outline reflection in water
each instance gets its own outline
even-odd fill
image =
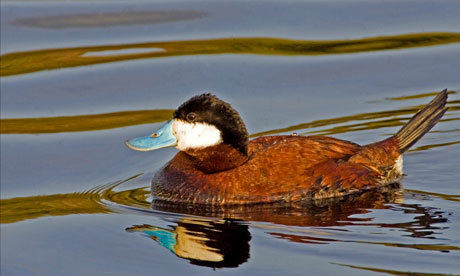
[[[168,249],[179,257],[189,259],[191,263],[197,265],[215,267],[236,267],[245,262],[249,259],[249,242],[251,238],[247,225],[238,221],[228,220],[210,220],[185,217],[177,221],[177,225],[171,229],[165,229],[145,224],[132,226],[125,230],[129,232],[142,232],[162,246]]]
[[[362,113],[329,119],[319,120],[295,125],[284,128],[271,130],[252,134],[251,137],[255,137],[265,135],[269,135],[306,129],[328,126],[328,128],[316,131],[309,131],[301,134],[329,135],[374,129],[377,129],[387,127],[395,127],[404,125],[417,111],[424,107],[424,105],[416,105],[393,110],[382,111],[367,113]],[[460,120],[460,119],[457,115],[460,110],[460,101],[456,100],[448,101],[448,110],[445,117],[439,122],[453,121]],[[412,98],[417,96],[426,95],[428,94],[425,94],[411,96]],[[352,123],[356,121],[365,121],[361,123]],[[450,91],[449,94],[455,94],[455,91]],[[334,126],[329,126],[332,125],[345,124],[346,125]],[[459,131],[457,128],[453,131]]]
[[[64,29],[67,28],[88,28],[99,27],[122,26],[131,25],[154,24],[180,21],[197,19],[206,16],[207,13],[195,11],[182,11],[173,10],[169,11],[132,11],[105,13],[72,14],[38,17],[20,18],[11,23],[15,25],[37,28]]]
[[[81,66],[137,59],[171,57],[189,55],[245,54],[262,55],[280,55],[284,56],[305,55],[320,55],[343,54],[422,47],[448,44],[460,42],[460,33],[419,33],[388,36],[383,36],[360,39],[316,41],[283,39],[275,38],[230,38],[199,40],[152,42],[129,44],[51,49],[9,53],[1,56],[0,76],[9,76],[47,70]],[[88,56],[89,53],[133,49],[153,49],[146,53],[123,54],[106,56]],[[159,52],[159,48],[165,50]]]
[[[129,111],[89,115],[68,116],[35,118],[24,118],[0,119],[0,134],[34,134],[68,132],[87,131],[109,129],[151,123],[163,122],[171,118],[173,110],[142,110],[138,111]],[[307,129],[326,127],[320,130],[311,130],[302,134],[328,135],[389,127],[403,126],[411,117],[414,113],[421,109],[424,105],[406,107],[394,110],[381,111],[368,113],[362,113],[346,116],[313,121],[283,128],[256,133],[251,135],[251,137],[256,137],[264,135],[270,135]],[[458,111],[460,111],[460,101],[456,100],[452,100],[448,102],[449,108],[441,122],[460,120],[458,116]],[[429,145],[423,147],[431,147],[442,146],[459,143],[460,141],[456,140],[451,143],[438,145]],[[431,93],[416,95],[404,97],[410,99],[417,97],[424,97],[431,94]],[[449,94],[454,94],[454,91],[450,91]],[[454,129],[453,132],[458,132],[458,129]],[[402,97],[395,100],[402,100]]]
[[[100,205],[98,201],[98,194],[96,193],[85,192],[87,193],[81,193],[59,194],[38,196],[20,197],[0,200],[1,210],[0,223],[13,223],[37,218],[47,216],[59,216],[75,214],[85,214],[108,213],[111,211]]]
[[[249,231],[248,224],[242,221],[251,221],[249,226],[261,228],[271,236],[292,242],[308,244],[326,244],[336,242],[343,242],[366,243],[380,246],[401,247],[423,250],[447,251],[460,249],[454,246],[437,244],[403,244],[384,242],[374,242],[355,240],[346,240],[337,235],[332,237],[328,230],[300,228],[292,226],[324,227],[353,225],[374,226],[381,228],[399,229],[408,232],[412,238],[432,238],[433,231],[440,228],[439,224],[447,222],[444,212],[430,208],[424,208],[418,205],[396,204],[402,200],[399,185],[395,184],[391,189],[386,190],[367,192],[356,196],[350,196],[335,200],[311,202],[307,204],[292,206],[269,204],[264,204],[252,206],[214,207],[175,205],[153,201],[152,206],[155,211],[164,211],[191,215],[195,217],[183,216],[176,221],[176,225],[170,229],[166,229],[147,224],[131,226],[125,229],[129,232],[141,232],[179,257],[189,259],[192,264],[214,267],[236,267],[248,260],[250,247],[249,242],[251,238]],[[373,223],[371,218],[357,218],[352,215],[370,213],[370,209],[388,209],[414,215],[411,221],[397,223]],[[205,218],[206,217],[226,218],[225,219]]]
[[[428,196],[432,196],[441,198],[444,200],[449,201],[460,202],[460,194],[445,194],[430,192],[423,191],[410,189],[405,189],[406,194],[407,193],[410,193]]]
[[[437,92],[428,92],[430,93],[425,93],[419,94],[402,96],[398,97],[387,98],[388,100],[395,101],[403,101],[407,100],[424,98],[428,97],[429,98],[434,97],[439,93]],[[450,91],[447,93],[451,94],[455,94],[455,92],[454,91]]]
[[[74,214],[88,214],[118,212],[132,212],[157,218],[165,218],[168,222],[175,221],[176,225],[168,229],[147,224],[128,227],[127,232],[141,232],[181,258],[189,259],[192,264],[214,267],[236,267],[249,260],[250,238],[249,227],[258,228],[275,238],[303,244],[327,244],[337,242],[363,243],[377,246],[392,247],[401,247],[418,250],[440,251],[444,252],[460,250],[460,248],[450,245],[450,240],[441,240],[439,244],[426,243],[422,240],[436,240],[435,232],[440,229],[446,229],[447,215],[439,209],[412,204],[404,204],[399,184],[393,186],[346,197],[290,205],[284,204],[266,204],[242,206],[191,206],[171,204],[160,201],[149,202],[150,194],[149,187],[121,189],[122,185],[137,177],[104,185],[83,193],[63,194],[6,199],[1,199],[1,223],[12,223],[47,216],[58,216]],[[391,230],[396,229],[419,241],[412,240],[409,244],[362,240],[357,236],[352,238],[332,230],[334,226],[374,227]],[[377,209],[384,209],[411,216],[403,222],[381,223],[366,215]],[[458,201],[458,197],[451,200]]]
[[[321,200],[309,201],[302,203],[294,203],[290,204],[282,203],[247,205],[226,206],[175,204],[158,200],[152,201],[152,209],[167,212],[186,214],[196,216],[226,218],[248,221],[255,221],[294,226],[330,226],[345,225],[354,220],[349,218],[350,215],[368,213],[367,209],[383,209],[387,203],[402,202],[399,183],[392,186],[384,187],[357,195]]]
[[[85,214],[108,213],[113,212],[102,201],[109,201],[129,206],[144,207],[148,208],[151,204],[147,202],[150,192],[144,188],[140,188],[115,192],[114,189],[120,185],[129,181],[139,176],[137,175],[125,180],[99,186],[85,192],[77,193],[31,196],[27,197],[19,197],[0,200],[1,212],[0,223],[13,223],[26,220],[34,219],[46,216],[59,216],[75,214]]]
[[[165,110],[159,109],[157,110],[149,110],[127,111],[89,115],[66,116],[34,118],[23,118],[1,119],[0,130],[0,134],[30,134],[53,133],[67,132],[90,131],[109,129],[152,123],[164,122],[172,117],[173,110]]]

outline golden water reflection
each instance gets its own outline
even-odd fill
[[[303,123],[287,127],[265,131],[253,134],[250,136],[255,137],[265,135],[269,135],[306,129],[328,126],[332,125],[345,124],[338,126],[332,126],[321,130],[313,131],[309,131],[301,134],[330,135],[359,131],[391,127],[403,126],[416,112],[426,105],[416,105],[393,110],[382,111],[366,113],[360,113],[352,115]],[[460,117],[455,116],[460,110],[460,100],[452,100],[447,102],[449,108],[441,122],[454,121],[460,120]],[[361,123],[352,123],[357,121],[364,121]],[[453,91],[448,92],[451,94],[457,93]],[[429,94],[421,94],[425,96]]]
[[[149,187],[126,190],[117,192],[113,190],[120,185],[129,181],[137,177],[137,175],[127,179],[104,185],[98,186],[86,192],[61,194],[31,196],[25,197],[18,197],[6,199],[0,199],[0,206],[1,210],[0,223],[13,223],[48,216],[60,216],[76,214],[86,214],[109,213],[114,211],[101,202],[105,200],[129,206],[133,206],[145,208],[149,208],[150,204],[147,200],[150,194]]]
[[[0,119],[0,134],[34,134],[53,133],[68,132],[91,131],[110,129],[152,123],[163,122],[172,118],[173,110],[165,109],[160,109],[156,110],[149,110],[127,111],[108,113],[89,115],[63,116],[55,117],[29,118],[22,118]]]
[[[158,110],[147,110],[116,112],[110,113],[86,115],[34,118],[22,118],[0,119],[0,134],[35,134],[84,131],[93,131],[168,121],[172,116],[173,110],[165,109]],[[400,126],[404,125],[418,110],[424,107],[423,105],[403,107],[399,109],[356,114],[333,118],[318,120],[290,126],[284,128],[274,129],[252,134],[251,137],[256,137],[264,135],[270,135],[296,131],[304,129],[324,128],[320,130],[312,130],[299,134],[331,135],[350,132]],[[460,117],[456,116],[460,108],[460,100],[452,100],[448,102],[449,109],[441,122],[455,121],[460,120]],[[406,96],[407,99],[430,96],[432,92],[418,95]],[[449,94],[455,94],[455,91],[449,91]],[[458,132],[460,130],[456,129],[451,131]],[[460,141],[453,141],[454,145]],[[401,100],[403,97],[394,99]]]
[[[290,39],[250,37],[246,38],[228,38],[197,40],[152,42],[125,44],[36,50],[10,53],[0,56],[1,63],[0,68],[0,76],[9,76],[41,71],[122,61],[151,58],[157,58],[194,55],[241,54],[290,56],[299,55],[318,55],[345,54],[375,51],[390,50],[443,45],[460,42],[460,33],[419,33],[388,36],[382,36],[359,39],[335,40],[294,40]],[[126,54],[122,50],[133,49],[151,49],[151,52],[145,52]],[[97,56],[97,52],[114,51],[121,50],[120,54],[104,55]],[[157,51],[161,48],[165,51]]]

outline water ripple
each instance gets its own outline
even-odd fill
[[[0,119],[0,134],[35,134],[69,132],[92,131],[117,128],[152,123],[162,122],[170,119],[174,110],[164,109],[159,110],[150,110],[128,111],[101,114],[34,118],[22,118]],[[359,113],[351,115],[308,122],[277,129],[274,129],[252,134],[251,137],[256,137],[264,135],[270,135],[307,129],[322,128],[318,130],[310,130],[299,134],[331,135],[343,133],[375,129],[390,127],[402,126],[419,110],[425,105],[418,105],[416,106],[409,106],[394,110],[388,110],[366,113]],[[440,123],[460,120],[458,116],[460,109],[460,101],[456,100],[448,101],[449,109]],[[441,146],[445,146],[459,143],[460,141],[456,140],[448,143],[428,145],[418,148],[418,150]],[[430,95],[430,93],[405,97],[408,99]],[[451,132],[458,132],[458,130],[448,130]],[[455,91],[450,91],[449,94],[455,94]]]
[[[402,192],[399,184],[356,195],[330,200],[291,204],[268,204],[237,206],[229,206],[177,205],[151,199],[150,186],[144,187],[126,188],[125,185],[131,187],[140,175],[136,175],[127,179],[98,186],[85,192],[13,198],[0,200],[2,210],[1,223],[7,224],[49,216],[61,216],[75,214],[118,213],[132,213],[144,216],[146,221],[152,222],[151,217],[165,219],[172,224],[168,229],[149,224],[127,226],[126,231],[132,233],[139,232],[174,253],[177,257],[188,259],[192,264],[213,267],[236,267],[248,260],[251,236],[249,227],[256,228],[277,239],[298,243],[319,245],[342,242],[368,245],[372,246],[443,252],[460,251],[459,247],[451,245],[449,240],[439,239],[437,231],[448,228],[448,214],[437,208],[403,203],[406,192],[413,195],[416,191]],[[375,231],[391,233],[403,232],[411,240],[390,242],[379,239],[382,235],[376,235]],[[385,217],[398,212],[399,221],[385,222]],[[355,230],[347,227],[364,227],[368,229],[359,235],[354,234]],[[450,200],[450,195],[430,195]],[[385,215],[374,212],[381,209]]]
[[[48,70],[107,63],[139,59],[173,57],[177,56],[198,55],[241,54],[290,56],[303,55],[324,55],[357,53],[443,45],[460,42],[460,33],[418,33],[389,36],[381,36],[359,39],[314,41],[310,40],[294,40],[290,39],[250,37],[246,38],[226,38],[198,40],[151,42],[129,44],[111,45],[35,50],[29,51],[8,53],[1,56],[0,75],[2,77]],[[130,49],[152,49],[148,52],[139,52],[127,54],[120,53],[107,56],[102,53],[109,51],[121,51]],[[98,51],[102,55],[97,55]]]

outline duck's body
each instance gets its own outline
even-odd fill
[[[197,165],[202,163],[194,157],[184,152],[180,152],[161,170],[157,173],[153,181],[153,194],[160,199],[177,202],[209,203],[216,204],[238,204],[287,201],[297,201],[303,199],[318,199],[345,195],[387,184],[398,180],[402,173],[398,164],[399,155],[393,141],[387,141],[385,147],[378,145],[362,147],[356,144],[328,137],[276,136],[257,138],[249,142],[249,156],[245,158],[234,151],[236,163],[242,163],[234,168],[214,173],[206,173],[204,169],[198,170]],[[222,163],[228,155],[220,149],[205,149],[214,152],[199,153],[219,155],[212,158],[216,163]],[[382,152],[381,148],[390,149]],[[369,153],[373,160],[369,160]]]
[[[383,186],[398,181],[402,175],[402,154],[436,124],[446,110],[445,105],[448,94],[444,90],[394,136],[380,142],[364,146],[360,146],[354,143],[324,136],[276,136],[260,137],[248,142],[246,129],[239,116],[234,118],[236,111],[231,110],[230,117],[225,115],[229,105],[208,94],[195,97],[182,105],[176,112],[173,120],[150,138],[128,142],[129,147],[139,150],[151,150],[160,146],[145,145],[145,139],[154,140],[166,130],[171,129],[171,134],[179,140],[171,143],[182,150],[161,170],[155,176],[152,183],[152,193],[159,199],[177,203],[220,204],[244,204],[278,202],[282,201],[289,202],[304,200],[329,198],[343,196]],[[190,120],[191,126],[201,125],[212,127],[193,135],[184,132],[183,124]],[[180,141],[194,136],[193,143]],[[202,143],[196,142],[204,137],[210,138]],[[167,136],[169,142],[172,136]]]

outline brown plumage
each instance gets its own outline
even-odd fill
[[[379,142],[363,146],[350,142],[324,136],[281,136],[259,137],[249,142],[247,153],[225,142],[211,147],[181,151],[161,170],[155,175],[152,185],[152,192],[158,199],[178,203],[191,203],[223,205],[232,204],[244,204],[278,202],[287,202],[338,197],[361,192],[390,184],[398,181],[402,175],[402,162],[401,155],[434,126],[446,111],[447,92],[445,89],[425,107],[416,114],[396,135]]]

